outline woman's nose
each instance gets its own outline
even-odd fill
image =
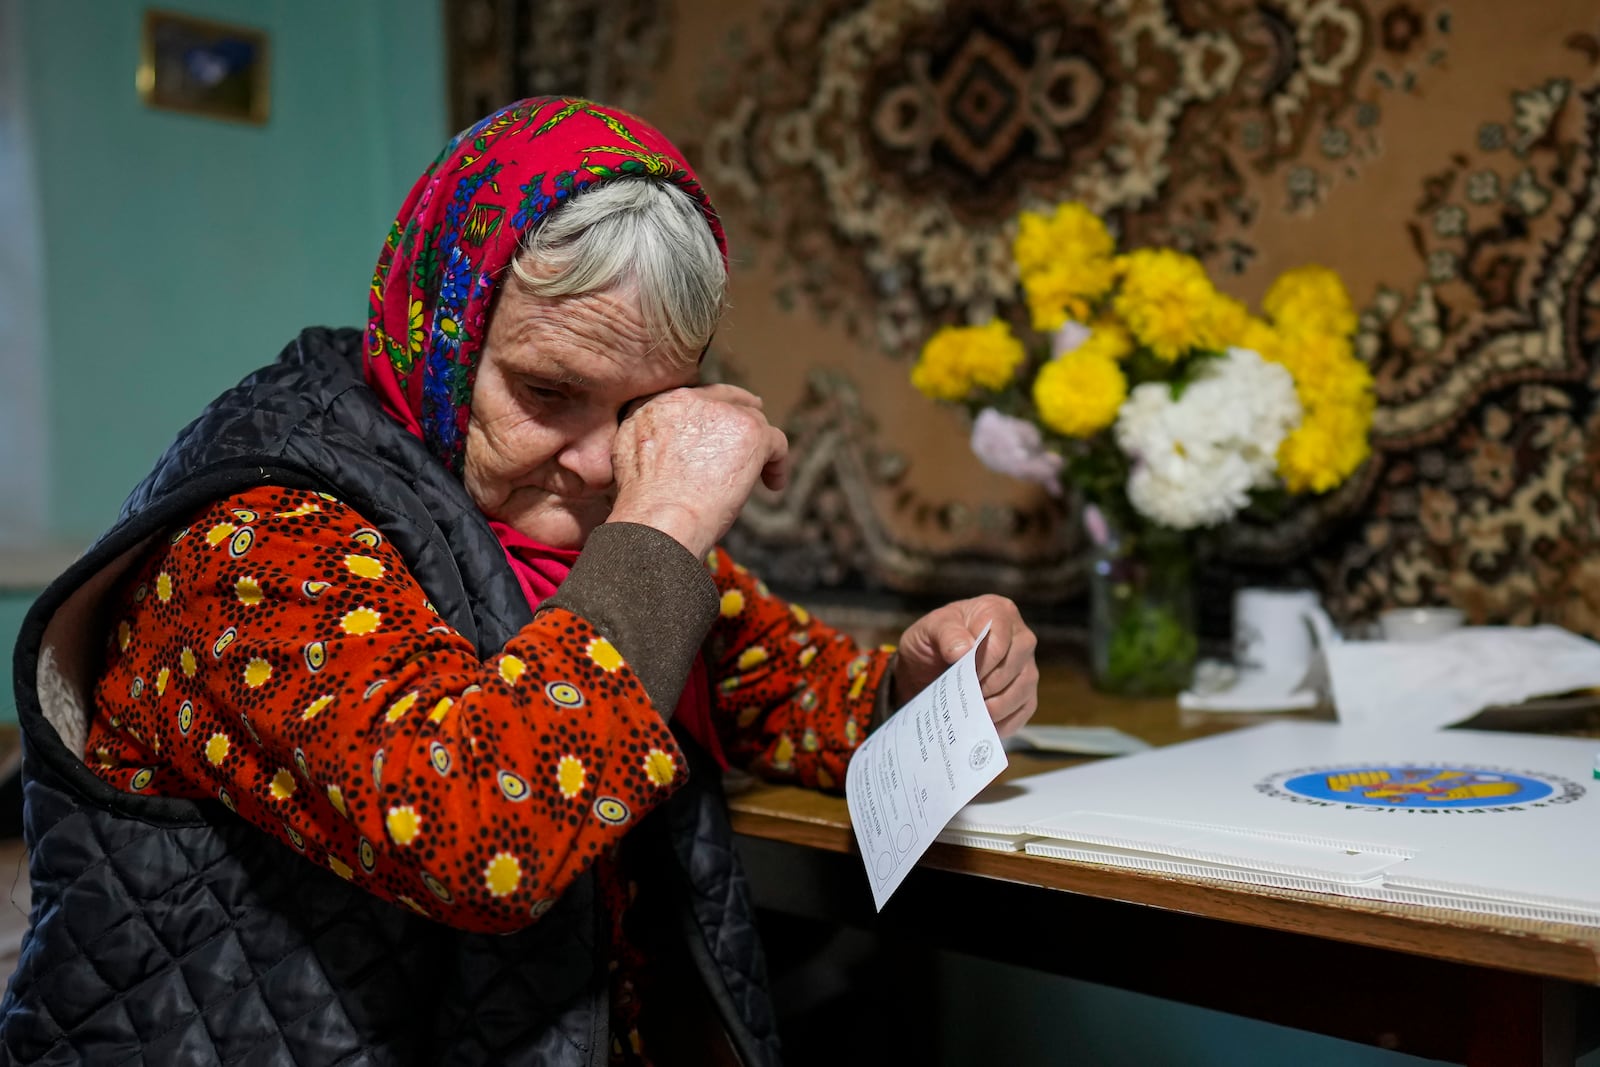
[[[561,457],[562,465],[580,478],[588,488],[599,489],[609,487],[613,478],[611,458],[613,441],[618,427],[613,419],[595,425],[569,443]]]

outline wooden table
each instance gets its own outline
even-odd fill
[[[925,940],[927,930],[940,932],[936,946],[1422,1056],[1477,1065],[1566,1065],[1600,1042],[1600,931],[1164,875],[1061,860],[935,844],[881,915],[875,915],[843,799],[797,788],[762,784],[730,799],[734,827],[762,908]],[[1113,725],[1158,745],[1252,725],[1259,717],[1182,713],[1172,701],[1121,701],[1094,693],[1074,668],[1045,671],[1038,722]],[[1080,761],[1013,755],[1007,778],[1037,773]]]

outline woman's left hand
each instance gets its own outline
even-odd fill
[[[969,650],[987,624],[992,628],[977,656],[975,666],[990,715],[1000,735],[1009,736],[1026,723],[1037,709],[1039,672],[1035,662],[1036,636],[1024,623],[1013,601],[1000,596],[988,595],[944,605],[913,623],[901,637],[893,680],[896,706],[912,698]]]

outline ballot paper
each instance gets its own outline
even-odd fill
[[[985,704],[975,666],[976,655],[990,632],[987,625],[971,649],[931,684],[872,733],[855,752],[846,771],[847,805],[876,906],[879,910],[952,817],[1000,773],[1008,762]]]

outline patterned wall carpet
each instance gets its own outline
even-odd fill
[[[1502,0],[1281,0],[1277,3],[1023,0],[448,0],[453,112],[460,125],[519,94],[577,91],[639,111],[685,145],[722,208],[737,260],[730,321],[717,343],[719,373],[763,393],[798,447],[799,475],[785,495],[758,499],[736,534],[737,550],[783,585],[950,593],[990,587],[1042,602],[1072,597],[1083,578],[1073,524],[1045,498],[986,473],[967,453],[962,421],[914,395],[905,378],[918,343],[938,324],[1009,307],[1016,297],[1006,255],[1015,211],[1074,196],[1109,214],[1128,241],[1172,244],[1200,255],[1227,290],[1253,302],[1278,270],[1311,259],[1339,269],[1364,312],[1359,347],[1374,368],[1380,396],[1374,461],[1347,487],[1274,525],[1241,530],[1225,549],[1233,559],[1314,565],[1340,615],[1358,619],[1392,603],[1455,601],[1480,620],[1549,620],[1600,635],[1600,246],[1600,13],[1591,0],[1541,0],[1509,10]]]

